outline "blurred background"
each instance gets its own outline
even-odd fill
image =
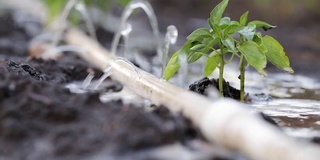
[[[278,27],[266,32],[262,31],[263,36],[267,34],[276,38],[284,47],[291,61],[292,66],[296,74],[301,74],[314,77],[320,80],[320,8],[320,0],[307,0],[303,1],[299,0],[230,0],[224,16],[230,17],[236,21],[245,11],[249,10],[249,20],[262,20]],[[175,52],[186,42],[185,38],[195,29],[201,27],[208,27],[207,20],[211,11],[221,0],[185,0],[181,1],[175,0],[149,0],[157,16],[161,34],[163,39],[168,25],[175,25],[179,31],[179,35],[177,44],[171,48],[171,52]],[[130,0],[84,0],[88,7],[92,19],[95,25],[99,40],[103,41],[103,45],[109,48],[113,37],[113,33],[119,29],[120,18],[124,7]],[[48,19],[53,19],[51,14],[61,14],[64,4],[69,1],[61,0],[0,0],[0,11],[9,6],[15,8],[24,9],[32,12],[34,16],[38,16],[44,23],[48,23]],[[136,11],[129,19],[133,29],[129,39],[129,45],[148,50],[154,49],[155,44],[150,40],[154,37],[147,17],[143,11]],[[267,68],[268,72],[281,72],[270,64]],[[31,16],[17,16],[25,21],[29,20]],[[50,11],[46,12],[43,2],[45,2]],[[5,15],[2,11],[0,15]]]

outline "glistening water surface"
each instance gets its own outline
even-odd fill
[[[260,86],[264,86],[265,89],[260,91],[269,92],[267,93],[274,98],[268,100],[260,101],[258,100],[253,102],[251,105],[255,110],[260,111],[270,116],[277,121],[279,125],[283,127],[284,131],[290,135],[303,138],[320,137],[320,84],[317,80],[310,78],[298,75],[275,74],[271,74],[268,78],[260,78],[256,76],[250,77],[248,80],[249,84],[251,80],[251,86],[248,85],[248,90],[255,90],[256,94]]]

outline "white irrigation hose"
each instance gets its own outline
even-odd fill
[[[111,68],[111,76],[123,84],[132,89],[141,96],[152,101],[153,103],[166,105],[171,111],[181,111],[187,117],[191,119],[194,124],[200,128],[206,138],[210,141],[221,145],[229,149],[238,151],[255,160],[280,160],[284,159],[297,160],[320,160],[320,147],[309,143],[299,142],[287,136],[277,128],[265,122],[262,119],[248,110],[246,105],[229,99],[222,99],[215,102],[210,101],[206,98],[198,94],[188,91],[182,89],[158,78],[138,68],[134,68],[123,61],[119,61],[113,60],[110,53],[95,42],[77,30],[71,30],[66,33],[66,40],[69,44],[80,46],[88,52],[80,54],[83,58],[98,68],[103,69],[109,65]]]

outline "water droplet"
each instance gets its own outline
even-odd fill
[[[169,50],[170,44],[175,44],[177,39],[178,34],[178,30],[177,29],[174,25],[171,25],[167,27],[167,31],[166,33],[164,45],[163,52],[162,62],[162,66],[161,71],[162,69],[162,73],[161,77],[163,77],[165,72],[165,68],[167,63],[167,59]]]
[[[166,36],[167,36],[169,41],[170,41],[171,44],[175,44],[178,36],[178,32],[177,28],[173,25],[171,25],[167,27],[167,32]]]

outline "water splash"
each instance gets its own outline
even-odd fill
[[[71,11],[75,6],[78,2],[78,0],[71,0],[69,1],[68,1],[63,11],[61,16],[58,21],[59,21],[60,28],[59,29],[57,33],[56,33],[54,38],[53,39],[52,46],[54,47],[58,45],[58,43],[60,40],[62,36],[63,32],[67,26],[66,22],[69,15],[70,15]]]
[[[104,70],[103,73],[104,71],[104,73],[98,81],[94,88],[92,89],[97,90],[98,89],[101,84],[102,84],[104,80],[108,78],[111,74],[110,69],[111,71],[111,66],[107,66]]]
[[[159,30],[157,20],[154,12],[149,2],[148,1],[140,0],[132,0],[127,6],[124,10],[124,11],[121,17],[121,20],[119,28],[120,28],[118,32],[115,35],[112,44],[111,50],[111,54],[114,56],[116,56],[117,48],[120,38],[122,29],[125,28],[126,23],[128,19],[132,13],[135,9],[140,8],[144,10],[148,17],[153,31],[154,36],[155,35],[157,47],[157,53],[158,57],[161,57],[162,56],[162,52],[160,40]]]
[[[127,58],[128,49],[129,43],[128,45],[129,36],[132,30],[132,27],[130,23],[126,23],[125,27],[121,30],[121,34],[123,38],[124,42],[124,48],[123,57]]]
[[[84,4],[83,0],[81,0],[79,3],[79,0],[71,0],[67,2],[61,16],[58,21],[60,26],[58,30],[53,39],[52,44],[53,47],[57,46],[63,35],[63,31],[67,28],[67,19],[69,16],[72,10],[72,9],[76,9],[81,15],[85,22],[87,30],[92,38],[97,41],[97,38],[95,33],[95,29],[93,24]]]
[[[86,28],[87,28],[90,35],[95,41],[98,41],[95,31],[95,28],[86,8],[83,1],[80,2],[82,3],[77,3],[75,6],[75,8],[82,16],[85,22],[86,26]]]
[[[188,65],[187,56],[184,54],[180,54],[179,57],[180,66],[179,70],[177,74],[178,78],[178,84],[184,88],[186,87],[187,83],[186,84],[187,80],[188,70]]]
[[[92,80],[94,77],[94,72],[90,72],[85,79],[82,84],[82,88],[84,89],[88,89],[89,86],[92,81]]]
[[[82,83],[80,83],[74,82],[66,85],[66,89],[67,87],[71,92],[76,93],[85,93],[89,91],[97,91],[102,89],[106,86],[102,86],[102,84],[111,74],[110,70],[111,68],[112,67],[108,66],[103,70],[104,74],[98,79],[100,80],[95,81],[93,80],[94,76],[94,72],[93,71],[89,73]]]
[[[163,53],[162,62],[162,73],[161,77],[165,76],[164,75],[165,69],[167,63],[167,59],[169,50],[170,44],[175,44],[178,36],[178,32],[177,28],[173,25],[171,25],[167,27],[167,30],[165,38]]]

